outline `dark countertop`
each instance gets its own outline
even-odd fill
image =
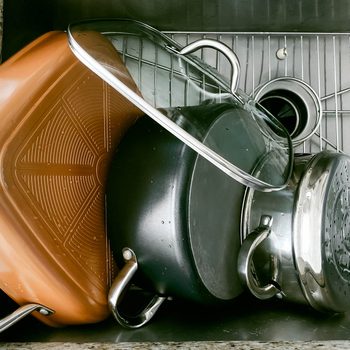
[[[166,343],[153,342],[151,343],[120,343],[116,344],[106,343],[24,343],[18,343],[0,344],[0,348],[10,350],[14,349],[31,350],[33,349],[38,350],[78,350],[82,349],[97,350],[120,350],[124,349],[147,350],[186,349],[217,350],[232,348],[232,349],[251,350],[273,350],[277,349],[294,350],[300,349],[307,350],[311,350],[316,349],[320,350],[327,349],[335,349],[340,350],[345,349],[349,349],[349,342],[343,341],[315,342],[275,342],[271,343],[261,342],[249,342],[236,341],[232,342],[188,342]]]

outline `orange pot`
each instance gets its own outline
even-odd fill
[[[106,171],[113,151],[125,132],[141,113],[138,109],[81,64],[73,55],[68,46],[66,34],[62,32],[51,32],[39,38],[0,66],[0,192],[0,288],[19,304],[40,303],[54,310],[54,314],[48,317],[33,313],[42,321],[51,325],[90,323],[102,320],[108,316],[107,297],[113,265],[105,230],[104,212]],[[120,61],[128,86],[137,89],[128,73]]]

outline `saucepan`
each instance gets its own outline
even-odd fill
[[[68,32],[71,48],[80,60],[144,112],[143,116],[130,128],[115,152],[107,183],[107,225],[112,247],[120,266],[124,265],[114,282],[109,293],[110,308],[119,323],[127,327],[136,328],[148,322],[163,302],[170,296],[205,304],[225,303],[235,299],[243,290],[237,271],[237,257],[240,246],[240,215],[245,187],[250,186],[256,190],[268,192],[282,190],[290,177],[293,154],[289,134],[277,120],[237,88],[240,68],[236,55],[224,44],[211,40],[201,40],[184,47],[147,25],[130,20],[109,20],[71,25]],[[137,315],[123,315],[118,306],[131,281],[154,293],[154,299]],[[228,83],[212,68],[190,53],[203,47],[219,50],[232,64],[232,80]],[[123,84],[122,77],[113,60],[119,54],[141,93],[137,94]],[[252,176],[257,167],[263,167],[264,171]]]
[[[290,301],[309,305],[318,311],[333,312],[345,312],[350,310],[350,262],[349,253],[350,245],[349,222],[350,156],[324,151],[314,155],[304,155],[296,156],[293,174],[287,187],[281,191],[267,194],[247,188],[242,215],[242,236],[244,240],[238,258],[238,265],[240,277],[253,295],[260,299],[266,299],[275,296]]]

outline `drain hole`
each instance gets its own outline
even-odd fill
[[[307,123],[308,117],[308,111],[303,99],[296,94],[291,91],[280,89],[276,89],[278,90],[273,90],[268,93],[264,95],[259,99],[259,103],[266,109],[276,118],[280,121],[282,125],[286,128],[292,138],[296,137],[302,133]]]

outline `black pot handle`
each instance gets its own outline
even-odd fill
[[[127,328],[138,328],[144,325],[150,321],[160,306],[168,298],[155,295],[143,310],[139,314],[132,316],[122,315],[118,309],[118,306],[122,300],[122,296],[127,289],[132,278],[136,272],[138,267],[136,255],[130,248],[123,248],[123,256],[125,261],[125,265],[120,271],[114,281],[109,291],[108,300],[109,307],[119,324]]]

